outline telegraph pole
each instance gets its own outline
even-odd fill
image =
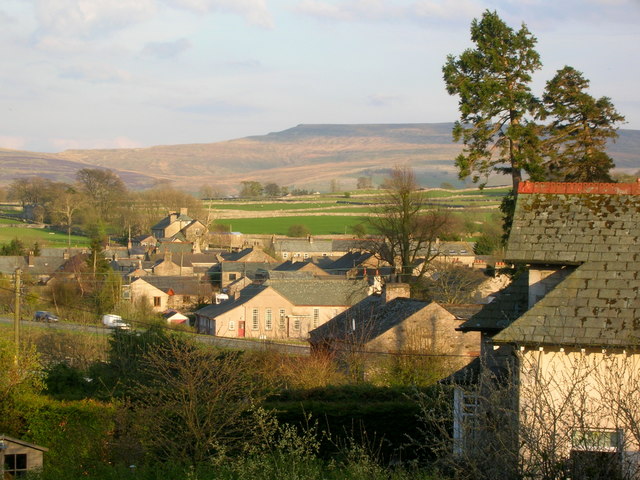
[[[21,269],[17,267],[14,274],[15,288],[15,295],[14,318],[14,338],[16,353],[16,361],[19,354],[20,330],[20,306],[21,284]]]

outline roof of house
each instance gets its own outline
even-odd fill
[[[592,346],[602,347],[611,346],[640,346],[640,279],[638,261],[630,259],[626,262],[588,262],[580,266],[507,328],[493,337],[495,342],[520,343],[543,345]]]
[[[2,434],[0,437],[0,442],[9,442],[33,449],[39,450],[45,452],[47,452],[49,449],[46,447],[31,443]]]
[[[326,275],[328,273],[320,267],[314,263],[308,261],[300,262],[296,262],[289,260],[279,265],[273,269],[270,273],[275,272],[293,272],[306,271],[311,274],[322,274]]]
[[[310,332],[310,343],[315,344],[329,340],[351,340],[364,344],[376,338],[393,327],[401,323],[416,313],[430,305],[438,305],[433,302],[428,302],[405,298],[395,298],[386,304],[381,296],[373,295],[366,298],[319,327]]]
[[[507,254],[510,260],[531,264],[580,265],[530,309],[494,337],[494,341],[520,344],[619,347],[640,345],[640,224],[640,184],[589,184],[539,183],[523,182],[520,187]]]
[[[242,250],[237,252],[220,253],[225,261],[238,262],[260,262],[265,263],[270,262],[277,263],[277,260],[262,250],[262,249],[246,248]]]
[[[359,266],[371,258],[373,254],[369,252],[363,252],[357,251],[355,252],[349,252],[344,255],[326,267],[326,270],[332,273],[339,273],[350,270]]]
[[[146,282],[162,291],[166,293],[172,292],[177,295],[197,295],[211,293],[211,285],[198,277],[174,276],[153,276],[149,275],[138,279]]]
[[[211,318],[215,318],[240,306],[247,302],[266,290],[267,287],[260,285],[249,285],[242,289],[239,297],[225,301],[219,304],[212,304],[196,311],[195,313],[200,316]]]
[[[157,223],[150,228],[153,230],[158,230],[163,229],[167,227],[177,221],[184,222],[191,222],[194,220],[186,214],[170,214],[162,219]],[[172,219],[172,215],[177,215],[176,218]]]
[[[501,330],[509,325],[527,310],[528,306],[528,272],[521,272],[511,283],[494,295],[494,300],[488,304],[482,305],[482,308],[458,328],[463,331],[480,331],[495,332]]]
[[[523,182],[520,188],[506,255],[507,260],[530,263],[579,264],[589,261],[625,261],[634,255],[640,254],[640,224],[638,220],[640,213],[640,184],[571,184],[548,182],[539,183]]]
[[[250,277],[255,276],[256,273],[260,271],[266,271],[277,265],[276,263],[258,262],[242,262],[227,261],[220,263],[220,272],[226,272],[239,273]]]
[[[289,238],[287,239],[279,239],[274,242],[276,251],[285,252],[298,252],[317,253],[332,252],[333,242],[329,239]]]
[[[368,296],[369,287],[367,282],[362,280],[336,279],[328,277],[323,279],[318,278],[270,279],[265,282],[265,286],[270,286],[294,304],[301,306],[342,306],[353,305]]]

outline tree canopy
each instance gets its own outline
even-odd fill
[[[480,20],[474,19],[471,25],[471,38],[476,48],[465,50],[459,57],[449,55],[443,69],[444,78],[449,95],[459,95],[460,120],[455,123],[453,135],[455,141],[463,140],[464,150],[455,160],[462,179],[472,176],[474,182],[485,181],[493,171],[512,175],[514,190],[522,177],[522,171],[531,172],[537,168],[537,156],[533,154],[536,141],[536,127],[527,117],[537,106],[530,88],[531,75],[541,67],[540,57],[535,48],[537,41],[524,24],[517,32],[507,25],[496,13],[486,10]]]

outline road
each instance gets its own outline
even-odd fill
[[[196,334],[187,332],[187,334],[192,335],[196,341],[221,348],[240,350],[265,351],[266,350],[295,355],[309,355],[310,351],[309,346],[278,343],[270,341],[262,341],[234,338],[217,337],[213,336]],[[21,320],[21,326],[30,326],[57,330],[78,331],[94,334],[108,335],[114,330],[95,325],[82,325],[64,322],[49,323]],[[13,318],[9,316],[0,316],[0,323],[13,323]]]

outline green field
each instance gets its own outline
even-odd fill
[[[351,227],[362,222],[362,218],[355,216],[293,216],[288,217],[249,218],[237,219],[224,219],[216,221],[216,224],[230,225],[230,231],[238,231],[247,234],[267,234],[286,235],[289,227],[296,224],[300,224],[306,226],[313,235],[347,234],[352,233]]]
[[[6,243],[16,238],[28,245],[38,242],[41,248],[47,246],[54,247],[63,247],[67,246],[68,238],[66,234],[42,229],[11,227],[0,227],[0,243]],[[87,237],[71,235],[71,243],[72,247],[85,246],[89,246],[89,240]]]

